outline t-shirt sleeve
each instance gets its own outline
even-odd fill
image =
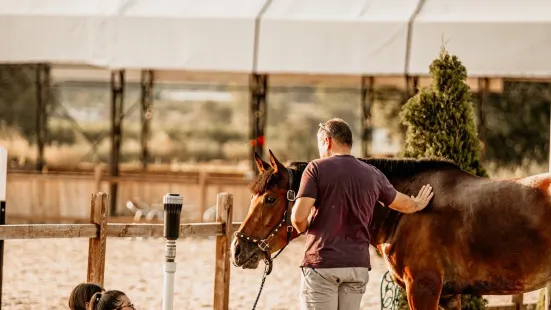
[[[396,190],[386,177],[381,171],[377,170],[378,174],[379,192],[379,199],[377,199],[385,205],[385,206],[389,206],[394,200],[397,194]]]
[[[302,175],[299,189],[297,194],[297,198],[306,197],[317,199],[318,193],[318,184],[319,182],[317,165],[313,164],[311,161],[306,167]]]

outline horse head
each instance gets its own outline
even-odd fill
[[[271,264],[271,254],[284,248],[290,241],[298,236],[290,221],[292,207],[300,178],[296,171],[286,167],[270,152],[269,164],[262,160],[259,155],[255,153],[255,160],[259,173],[249,186],[252,194],[248,213],[238,230],[234,233],[234,237],[231,245],[232,261],[235,266],[253,270],[258,267],[261,258]]]

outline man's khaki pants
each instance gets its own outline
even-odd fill
[[[300,291],[300,310],[358,310],[369,279],[369,273],[368,268],[359,267],[339,268],[317,268],[301,267],[302,271]]]

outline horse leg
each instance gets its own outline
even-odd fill
[[[440,301],[439,303],[442,308],[446,310],[461,310],[461,295],[445,295],[440,297]]]
[[[412,273],[410,278],[406,280],[406,290],[408,297],[408,303],[411,310],[438,310],[438,306],[442,287],[442,277],[436,272],[422,272],[418,274]]]

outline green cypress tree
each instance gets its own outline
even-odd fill
[[[443,46],[439,56],[435,59],[429,67],[432,80],[430,87],[423,88],[404,105],[400,114],[401,122],[407,127],[406,134],[406,145],[402,156],[416,158],[445,158],[454,162],[466,171],[482,177],[488,177],[487,171],[483,168],[479,157],[481,146],[475,124],[473,105],[471,101],[469,87],[466,83],[467,71],[456,55],[449,55]],[[462,309],[476,310],[485,308],[487,301],[480,296],[462,295]],[[403,290],[400,299],[400,309],[408,309],[405,293]]]
[[[446,158],[453,161],[466,171],[484,177],[488,176],[479,159],[481,144],[478,138],[474,115],[474,111],[470,96],[470,90],[465,81],[467,77],[467,71],[457,56],[448,54],[444,47],[439,56],[429,66],[432,79],[431,87],[423,88],[404,105],[400,114],[401,121],[407,127],[406,136],[406,145],[402,156],[415,158],[428,157],[437,157]]]

